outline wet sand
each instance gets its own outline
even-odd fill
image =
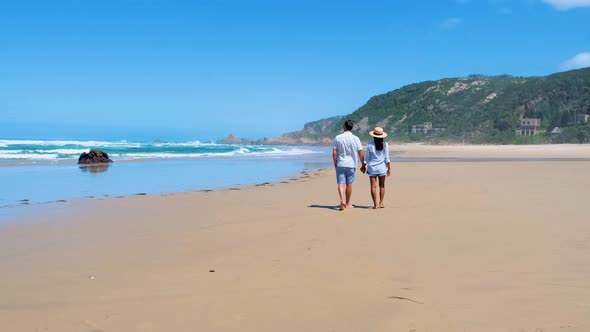
[[[352,196],[357,208],[340,212],[335,209],[338,200],[333,170],[303,173],[281,183],[183,194],[134,196],[69,202],[30,212],[22,221],[0,225],[0,259],[3,268],[0,283],[0,325],[6,331],[428,331],[590,331],[590,232],[587,203],[590,184],[590,162],[512,162],[418,162],[394,164],[392,175],[387,181],[386,209],[372,210],[367,177],[360,174]],[[584,158],[572,152],[558,156]],[[420,156],[440,157],[435,151]]]

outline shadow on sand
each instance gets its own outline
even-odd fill
[[[313,205],[308,205],[309,208],[316,208],[327,209],[332,210],[339,211],[338,206],[332,205],[321,205],[311,204]],[[370,206],[354,205],[353,205],[355,209],[368,209],[372,208]]]

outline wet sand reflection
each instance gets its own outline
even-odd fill
[[[79,169],[83,172],[88,173],[102,173],[107,171],[110,166],[110,163],[102,163],[100,164],[92,164],[80,165]]]

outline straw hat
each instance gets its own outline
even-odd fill
[[[373,137],[382,138],[383,138],[387,137],[387,133],[385,133],[381,127],[375,127],[374,130],[369,132],[369,135]]]

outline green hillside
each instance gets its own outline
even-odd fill
[[[307,123],[303,130],[286,134],[272,141],[291,143],[327,143],[341,130],[343,120],[348,118],[356,122],[354,132],[365,140],[369,139],[368,133],[374,126],[381,126],[392,135],[392,141],[458,141],[474,143],[509,143],[584,142],[590,139],[590,124],[584,123],[582,115],[590,113],[590,67],[541,77],[513,77],[508,75],[494,76],[471,75],[464,78],[451,78],[412,84],[390,92],[370,98],[366,104],[350,114]],[[535,136],[517,136],[516,131],[522,118],[541,118],[541,132]],[[412,133],[412,126],[422,124],[429,121],[433,128],[426,133]],[[548,133],[555,127],[559,127],[563,132],[557,135]]]

